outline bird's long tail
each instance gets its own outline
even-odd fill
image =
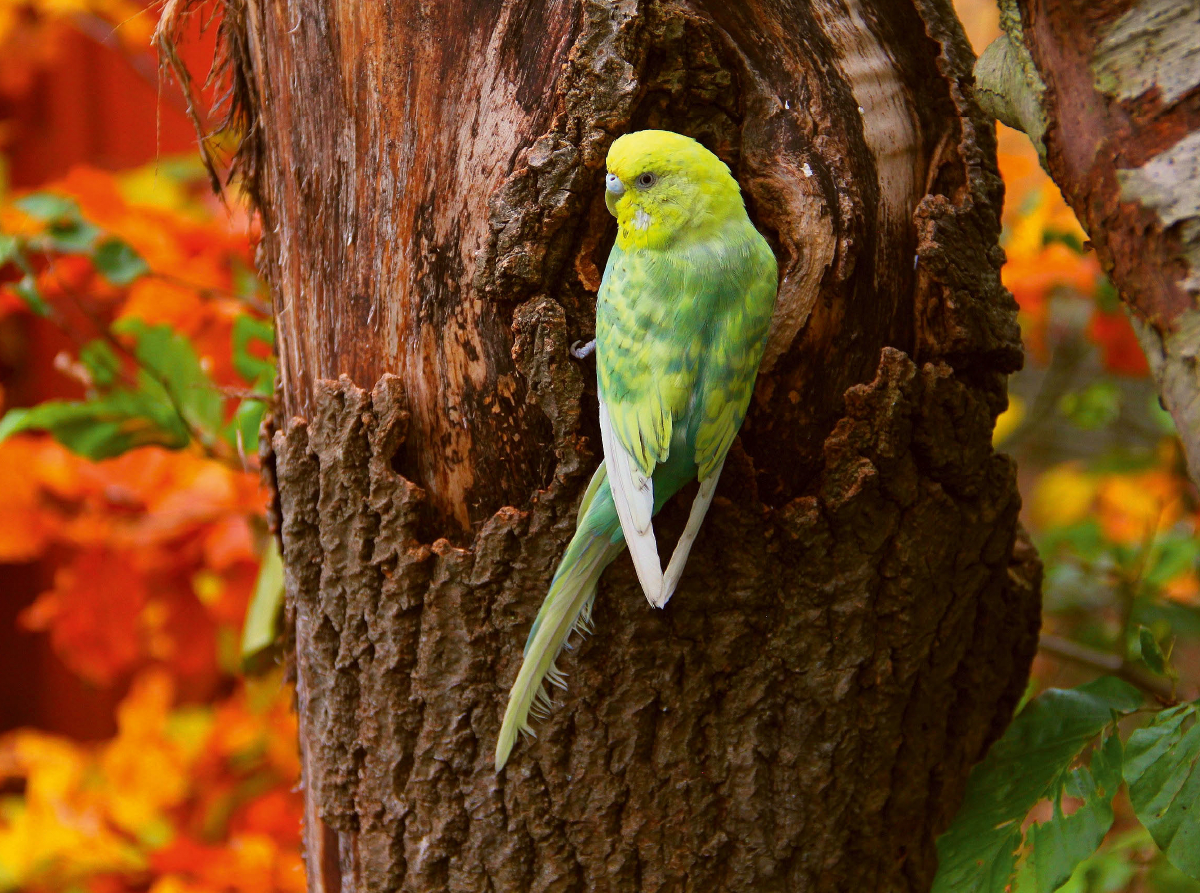
[[[590,629],[591,610],[600,577],[604,570],[624,549],[624,542],[603,463],[594,475],[581,505],[575,534],[563,557],[525,645],[523,663],[511,692],[497,743],[495,759],[497,771],[505,765],[520,731],[533,734],[529,721],[530,712],[539,717],[550,706],[544,679],[565,689],[565,677],[554,665],[574,629]]]

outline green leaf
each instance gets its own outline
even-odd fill
[[[56,194],[47,192],[38,192],[26,195],[14,202],[15,206],[30,216],[43,221],[59,220],[71,217],[78,217],[80,212],[77,204],[72,200]]]
[[[272,648],[277,638],[279,619],[284,599],[284,577],[282,560],[275,536],[270,536],[263,556],[253,595],[247,611],[243,631],[241,650],[243,666],[250,668],[262,662],[263,655]]]
[[[1147,404],[1150,418],[1162,433],[1171,436],[1177,435],[1177,430],[1173,418],[1163,405],[1157,393],[1151,393],[1147,400]]]
[[[259,319],[246,315],[241,315],[235,319],[232,329],[232,361],[235,369],[242,378],[255,385],[266,384],[268,394],[274,379],[276,366],[272,355],[268,352],[268,357],[264,358],[253,355],[249,350],[250,344],[256,340],[271,350],[274,343],[274,329],[271,321]]]
[[[94,460],[109,458],[135,448],[151,444],[171,448],[182,448],[190,442],[193,431],[210,443],[219,437],[223,424],[223,399],[203,369],[189,341],[165,326],[149,326],[132,318],[116,325],[113,330],[134,337],[133,351],[140,365],[134,387],[116,386],[121,362],[110,346],[99,340],[87,344],[79,356],[101,394],[86,401],[49,401],[28,409],[13,410],[0,421],[0,440],[20,431],[45,430],[74,452]]]
[[[1086,430],[1099,430],[1115,422],[1120,415],[1121,409],[1121,392],[1115,383],[1104,381],[1097,381],[1081,391],[1066,393],[1059,401],[1059,411],[1077,426]]]
[[[1134,812],[1173,865],[1192,878],[1200,880],[1200,728],[1197,718],[1197,703],[1192,703],[1161,711],[1149,725],[1132,733],[1127,744],[1124,774]]]
[[[98,388],[107,389],[115,383],[121,368],[121,363],[114,350],[106,341],[98,339],[85,344],[81,349],[79,359],[88,372],[93,384]]]
[[[156,445],[179,449],[188,443],[190,437],[169,405],[142,392],[118,390],[89,401],[49,401],[30,408],[10,410],[0,421],[0,442],[14,434],[27,431],[45,431],[73,452],[96,461],[113,457],[140,446]]]
[[[222,396],[204,370],[191,344],[186,338],[164,325],[148,326],[138,319],[124,319],[112,327],[116,333],[135,336],[134,354],[145,369],[138,372],[138,389],[158,398],[164,405],[176,407],[188,425],[210,445],[217,440],[224,425],[224,404]]]
[[[1048,227],[1043,234],[1043,245],[1048,246],[1057,242],[1065,245],[1070,248],[1075,252],[1080,254],[1084,253],[1082,241],[1076,233],[1072,232],[1056,230]]]
[[[1145,888],[1154,893],[1200,893],[1200,881],[1189,877],[1174,866],[1159,850],[1145,875]]]
[[[1153,629],[1161,629],[1160,638],[1166,638],[1171,635],[1180,636],[1200,636],[1200,609],[1173,600],[1144,597],[1140,597],[1133,600],[1131,621],[1145,625]]]
[[[225,438],[234,448],[247,453],[257,452],[259,431],[266,408],[265,400],[246,399],[240,402],[231,420],[224,433]]]
[[[150,271],[145,261],[124,241],[116,237],[110,237],[101,242],[96,248],[93,261],[98,271],[111,283],[118,286],[126,286]]]
[[[1107,276],[1102,276],[1097,285],[1095,296],[1096,303],[1100,310],[1106,313],[1115,313],[1121,308],[1120,296],[1118,291]]]
[[[1030,859],[1037,893],[1052,893],[1068,881],[1077,867],[1094,853],[1103,841],[1114,820],[1112,800],[1121,781],[1122,748],[1120,738],[1114,733],[1093,753],[1090,768],[1077,768],[1064,778],[1065,783],[1054,792],[1054,810],[1051,820],[1030,827],[1026,840],[1031,850]],[[1083,801],[1070,816],[1063,815],[1061,799],[1064,792]]]
[[[16,237],[5,233],[0,232],[0,267],[2,267],[11,261],[15,259],[20,248],[20,243]]]
[[[1057,550],[1068,550],[1085,560],[1093,561],[1102,557],[1110,547],[1097,518],[1089,518],[1077,524],[1052,529],[1043,533],[1037,544],[1039,552],[1053,553]]]
[[[1114,677],[1103,677],[1072,690],[1050,689],[1031,701],[970,775],[962,807],[950,828],[937,842],[940,866],[933,887],[934,893],[1002,893],[1015,866],[1015,852],[1021,841],[1021,823],[1031,808],[1063,783],[1069,765],[1087,743],[1097,736],[1116,714],[1127,714],[1140,707],[1144,699],[1134,687]],[[1097,816],[1087,825],[1082,821],[1068,830],[1072,834],[1084,835],[1103,817]]]
[[[1144,626],[1138,626],[1138,644],[1140,652],[1138,656],[1145,665],[1153,672],[1160,675],[1166,675],[1166,659],[1151,630]]]
[[[1151,565],[1145,574],[1145,581],[1159,587],[1164,585],[1187,571],[1194,569],[1200,556],[1200,542],[1189,532],[1180,533],[1172,532],[1159,538],[1154,544]]]
[[[62,253],[71,254],[86,254],[91,252],[101,234],[101,230],[86,220],[67,218],[50,222],[47,228],[51,247]]]
[[[13,290],[32,312],[43,318],[50,316],[51,309],[41,294],[33,274],[26,274],[23,278],[12,286]]]
[[[1120,893],[1127,890],[1131,881],[1137,873],[1138,851],[1151,845],[1149,834],[1140,826],[1131,831],[1115,835],[1103,844],[1096,853],[1078,866],[1067,884],[1060,888],[1059,893]]]

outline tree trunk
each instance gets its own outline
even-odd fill
[[[263,219],[262,268],[274,289],[281,383],[273,455],[301,721],[312,891],[740,891],[925,890],[935,870],[934,838],[955,811],[970,767],[1005,726],[1025,684],[1039,620],[1038,561],[1018,530],[1014,466],[991,451],[990,432],[1021,356],[1014,304],[1000,284],[994,131],[969,98],[971,54],[947,0],[768,1],[538,0],[450,3],[229,0],[227,32],[244,132],[242,170]],[[491,766],[496,734],[530,624],[573,527],[576,505],[599,456],[594,366],[567,351],[593,332],[595,294],[615,225],[603,207],[603,158],[616,135],[652,126],[695,135],[733,166],[757,224],[777,248],[782,279],[773,332],[753,404],[678,592],[666,611],[648,608],[626,557],[606,572],[594,614],[596,632],[561,660],[570,687],[500,775]],[[664,551],[685,523],[691,489],[658,522]]]
[[[1085,228],[1102,264],[1126,303],[1159,389],[1160,398],[1175,420],[1194,482],[1200,481],[1200,192],[1200,0],[1001,0],[1004,34],[981,56],[978,73],[989,111],[1032,137],[1046,168]]]

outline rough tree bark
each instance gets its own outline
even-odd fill
[[[1001,0],[1003,35],[984,52],[977,69],[984,106],[1001,120],[1029,134],[1049,172],[1085,228],[1103,266],[1124,299],[1158,385],[1161,400],[1173,417],[1185,448],[1192,480],[1200,481],[1200,171],[1200,0]]]
[[[282,405],[266,459],[275,476],[304,755],[310,888],[318,891],[925,890],[935,870],[934,838],[956,809],[969,768],[1006,724],[1025,683],[1039,619],[1038,562],[1019,531],[1013,463],[991,451],[989,434],[1021,355],[1013,303],[1000,284],[994,130],[971,100],[970,52],[947,0],[754,0],[504,0],[452,3],[227,0],[226,34],[245,131],[242,170],[263,222],[261,265],[274,290]],[[783,279],[766,369],[681,588],[665,612],[649,609],[625,558],[607,572],[595,611],[596,632],[563,659],[570,690],[499,776],[490,763],[505,697],[599,448],[593,366],[568,355],[570,342],[591,335],[598,273],[615,232],[602,200],[602,161],[614,136],[653,125],[693,134],[732,164],[757,222],[777,248]],[[665,549],[686,519],[687,493],[659,522]]]

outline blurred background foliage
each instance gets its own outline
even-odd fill
[[[227,205],[212,196],[179,89],[160,77],[150,42],[158,12],[132,0],[0,0],[0,434],[0,590],[4,591],[0,755],[0,890],[125,892],[304,890],[300,850],[301,795],[292,694],[273,661],[257,676],[242,675],[242,628],[269,541],[256,462],[258,427],[273,381],[268,297],[253,272],[255,221],[232,195]],[[213,56],[212,30],[199,15],[190,24],[189,62],[202,73]],[[278,590],[278,572],[262,581]]]
[[[299,766],[290,691],[275,660],[258,660],[255,675],[243,673],[246,654],[271,639],[280,579],[256,468],[257,428],[271,391],[269,297],[254,274],[255,219],[231,192],[226,204],[211,196],[179,89],[160,77],[149,43],[158,12],[132,0],[0,0],[0,470],[0,585],[4,591],[0,655],[0,889],[97,893],[301,890]],[[943,890],[1200,891],[1186,854],[1165,858],[1159,844],[1190,835],[1196,824],[1165,827],[1154,798],[1190,766],[1200,662],[1197,496],[1130,326],[1078,225],[1022,135],[1000,128],[1001,165],[1008,192],[1004,217],[1005,283],[1017,298],[1027,351],[1027,368],[1012,379],[1010,408],[997,423],[995,443],[1018,459],[1026,525],[1046,562],[1044,635],[1025,711],[974,777],[967,807],[943,843],[943,866],[964,858],[966,875],[938,880]],[[978,51],[996,34],[995,0],[959,0],[958,7]],[[214,32],[203,13],[192,18],[185,59],[196,73],[208,70]],[[966,877],[989,858],[1000,858],[996,883]],[[1177,771],[1162,758],[1168,751],[1187,764]],[[1053,760],[1043,745],[1053,725]]]

